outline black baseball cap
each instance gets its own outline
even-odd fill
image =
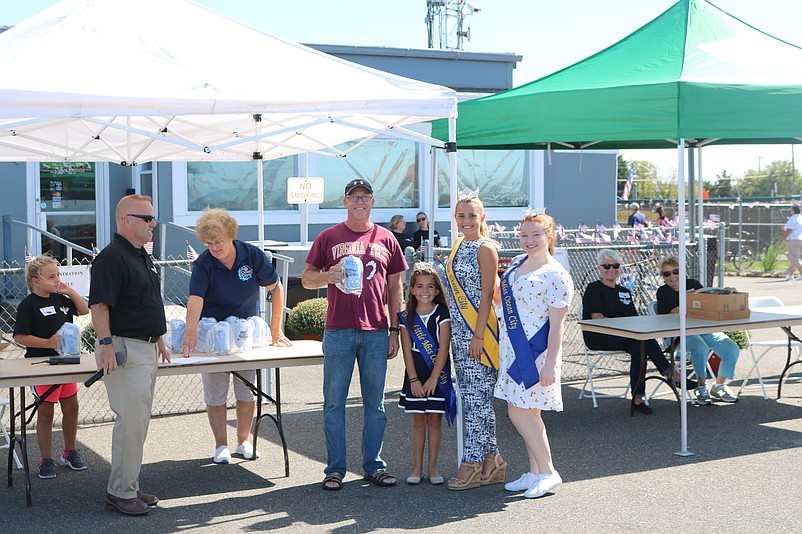
[[[358,187],[365,188],[370,194],[374,194],[373,193],[372,185],[367,180],[361,179],[354,179],[347,183],[345,187],[345,196],[349,195],[352,190]]]

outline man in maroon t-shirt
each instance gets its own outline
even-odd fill
[[[396,357],[399,347],[398,313],[401,303],[401,277],[408,267],[397,241],[390,231],[371,222],[370,215],[374,203],[372,185],[365,179],[354,179],[346,185],[343,203],[347,211],[346,221],[325,230],[315,239],[308,256],[302,278],[303,286],[308,289],[327,287],[328,307],[323,345],[324,359],[324,427],[328,458],[322,488],[326,490],[340,490],[346,471],[345,407],[355,361],[358,365],[364,410],[363,443],[363,470],[366,480],[383,487],[396,485],[396,478],[386,472],[386,464],[381,457],[386,418],[384,407],[384,391],[387,360]],[[361,295],[346,294],[335,286],[345,278],[340,261],[347,256],[359,258],[363,265]]]

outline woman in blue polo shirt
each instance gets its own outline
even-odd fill
[[[220,209],[207,210],[198,220],[195,230],[196,237],[208,248],[193,263],[186,317],[187,328],[182,348],[183,355],[187,356],[194,350],[197,342],[197,323],[201,317],[211,317],[222,322],[228,317],[247,318],[259,314],[259,291],[261,286],[273,292],[273,305],[270,325],[272,345],[285,346],[291,345],[281,329],[283,288],[273,267],[263,252],[254,246],[236,239],[239,224],[227,211]],[[231,456],[227,437],[226,414],[230,374],[225,372],[203,374],[204,394],[208,417],[215,441],[214,463],[229,463]],[[248,440],[255,409],[255,398],[249,389],[239,380],[234,380],[237,423],[237,453],[250,460],[256,454]],[[248,381],[255,383],[255,370],[239,373]]]

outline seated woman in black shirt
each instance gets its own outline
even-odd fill
[[[583,296],[583,319],[594,319],[636,316],[637,312],[635,308],[630,290],[617,283],[622,261],[618,253],[610,249],[601,249],[597,255],[597,262],[601,280],[589,283]],[[630,376],[630,383],[634,398],[635,410],[645,414],[651,413],[651,408],[644,403],[645,383],[638,384],[640,377],[640,359],[641,341],[612,335],[589,332],[583,332],[585,344],[592,350],[623,351],[631,355]],[[661,374],[668,377],[670,366],[656,340],[648,340],[644,343],[646,356],[651,359]],[[689,390],[696,387],[696,383],[689,380],[687,386]],[[680,377],[675,372],[674,381]]]
[[[389,225],[391,231],[401,247],[401,250],[405,252],[407,247],[413,247],[413,241],[412,237],[404,233],[406,227],[406,223],[403,215],[394,215],[391,219]]]

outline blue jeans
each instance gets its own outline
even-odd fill
[[[691,358],[696,375],[701,379],[706,378],[706,365],[708,358],[709,350],[713,350],[721,359],[718,374],[730,380],[734,378],[734,370],[741,351],[735,342],[723,333],[708,333],[710,334],[692,335],[686,336],[686,348]]]
[[[387,366],[387,355],[389,338],[387,330],[367,331],[352,329],[339,330],[325,329],[323,341],[324,363],[324,427],[327,451],[327,466],[324,470],[325,474],[337,473],[344,476],[346,472],[346,402],[355,362],[358,364],[364,414],[362,449],[364,473],[372,473],[387,467],[381,456],[387,417],[384,408],[384,391]]]

